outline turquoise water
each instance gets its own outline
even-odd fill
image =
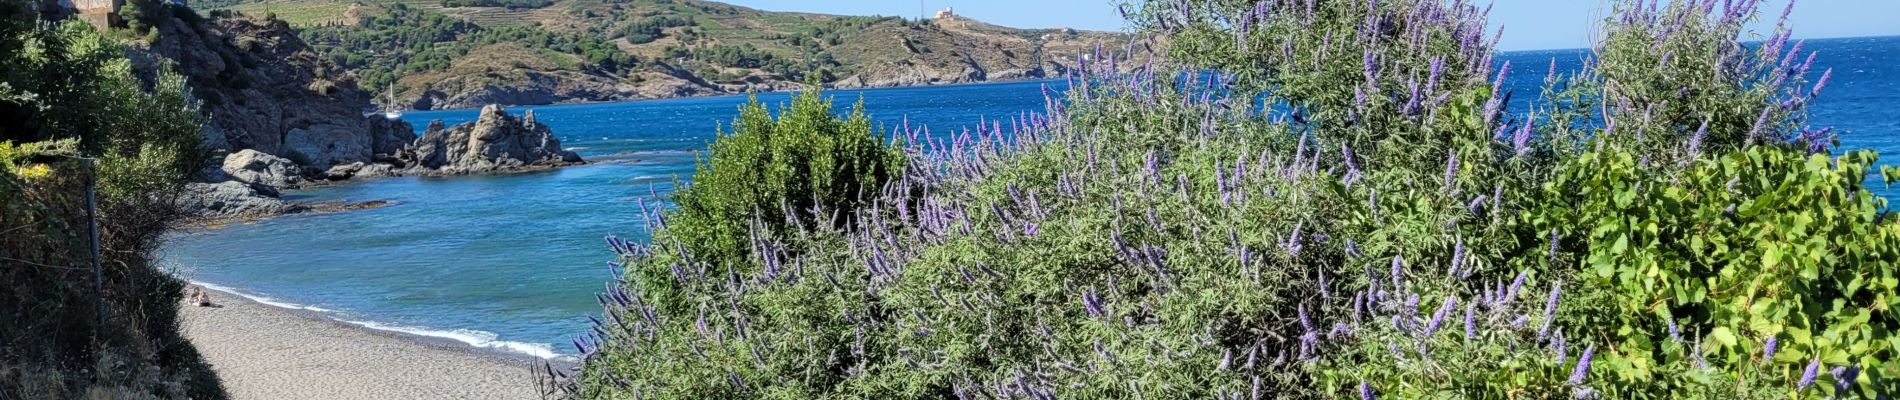
[[[544,172],[508,175],[436,178],[409,177],[371,180],[334,187],[291,192],[286,198],[301,200],[395,200],[396,206],[332,214],[296,215],[182,235],[168,243],[164,256],[187,279],[285,306],[305,308],[365,326],[454,339],[474,345],[549,357],[573,351],[562,344],[587,325],[586,315],[600,312],[592,299],[610,277],[606,264],[614,258],[602,239],[609,234],[644,240],[647,232],[636,211],[641,198],[653,204],[673,190],[674,178],[690,179],[695,155],[723,124],[728,126],[746,97],[726,97],[515,108],[512,112],[530,109],[568,146],[596,164]],[[1042,108],[1044,86],[1058,96],[1066,86],[1065,80],[831,92],[841,113],[861,98],[876,122],[894,128],[907,123],[941,133]],[[404,118],[422,130],[435,118],[451,125],[476,118],[475,109],[407,113]],[[788,100],[786,93],[760,95],[760,101],[775,105]]]
[[[592,298],[607,280],[611,254],[601,239],[608,234],[643,240],[646,232],[637,215],[638,201],[655,202],[672,191],[674,178],[690,179],[694,150],[702,149],[719,125],[729,123],[744,97],[713,98],[533,107],[539,120],[551,126],[564,143],[598,164],[530,174],[443,178],[392,178],[292,193],[298,199],[395,200],[398,206],[333,214],[291,216],[183,235],[167,245],[166,257],[185,277],[287,306],[303,307],[367,326],[456,339],[475,345],[550,357],[573,353],[564,344],[587,325],[586,315],[599,312]],[[1834,79],[1813,109],[1815,124],[1836,127],[1845,148],[1876,148],[1890,162],[1900,151],[1900,37],[1809,41],[1807,49],[1821,51],[1820,68],[1835,68]],[[861,98],[877,121],[894,127],[905,122],[927,126],[939,133],[1042,108],[1044,86],[1058,94],[1066,83],[1051,81],[998,84],[831,92],[843,107]],[[1520,106],[1533,98],[1552,58],[1565,70],[1575,69],[1585,53],[1569,50],[1505,54],[1516,70],[1510,80]],[[453,124],[475,118],[475,110],[415,112],[403,117],[420,128],[435,118]],[[769,94],[762,99],[776,105],[786,94]]]

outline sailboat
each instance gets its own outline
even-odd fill
[[[386,119],[395,120],[401,118],[402,114],[401,110],[397,109],[395,105],[396,100],[393,94],[393,84],[388,87],[389,91],[386,95],[386,100],[387,104],[383,112]]]

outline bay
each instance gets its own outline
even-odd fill
[[[375,328],[456,339],[473,345],[552,358],[574,353],[565,344],[588,325],[586,316],[600,311],[592,297],[608,280],[612,254],[602,240],[608,234],[644,241],[647,233],[638,216],[639,203],[660,204],[679,182],[689,180],[695,157],[748,98],[724,97],[514,108],[511,112],[531,110],[569,146],[597,164],[526,174],[437,178],[389,178],[294,192],[289,197],[300,200],[393,200],[396,206],[342,213],[289,216],[178,235],[165,246],[164,259],[188,279],[288,306],[307,308],[335,318]],[[1900,155],[1900,37],[1809,40],[1807,48],[1821,53],[1813,78],[1826,68],[1835,69],[1830,85],[1811,108],[1813,125],[1835,128],[1843,148],[1872,148],[1889,161]],[[1043,109],[1045,95],[1061,96],[1067,83],[1047,81],[827,92],[842,112],[860,100],[877,123],[893,128],[909,123],[940,134]],[[1559,73],[1574,71],[1588,54],[1583,49],[1505,53],[1499,58],[1514,65],[1506,84],[1518,94],[1512,108],[1520,112],[1532,104],[1553,60]],[[475,119],[476,109],[409,113],[403,117],[420,129],[439,119],[450,125]],[[1870,179],[1877,193],[1891,198],[1895,191],[1880,184],[1877,175]],[[787,93],[759,95],[766,104],[784,103]]]

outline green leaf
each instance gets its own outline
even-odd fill
[[[1708,338],[1714,343],[1718,344],[1722,347],[1731,347],[1738,344],[1737,338],[1731,330],[1727,327],[1716,327],[1709,333]]]

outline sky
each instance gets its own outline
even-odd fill
[[[1505,51],[1588,47],[1592,39],[1595,23],[1603,14],[1601,0],[1495,0],[1490,20],[1494,28],[1504,26],[1505,34],[1498,47]],[[923,8],[931,12],[952,5],[957,14],[995,24],[1023,28],[1048,28],[1065,27],[1090,30],[1122,30],[1124,25],[1111,0],[923,0]],[[1804,0],[1798,5],[1790,19],[1798,38],[1817,38],[1900,35],[1900,0]],[[915,17],[919,14],[919,2],[914,0],[719,0],[729,3],[773,11],[794,11],[850,15],[875,15]],[[1789,0],[1765,0],[1762,8],[1768,20],[1777,16]]]

